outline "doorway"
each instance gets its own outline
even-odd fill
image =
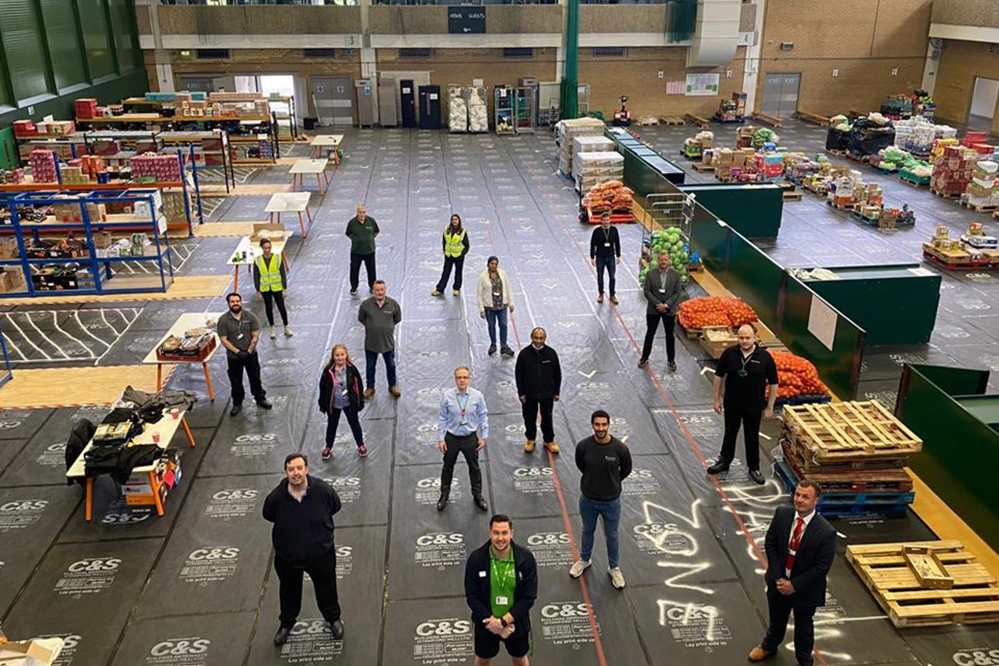
[[[310,77],[310,94],[317,118],[320,126],[348,126],[353,125],[353,92],[349,77]]]
[[[970,110],[967,122],[969,127],[979,129],[990,130],[995,113],[996,106],[999,101],[999,80],[990,79],[982,77],[976,77]]]
[[[801,73],[773,73],[765,75],[761,113],[781,118],[792,116],[797,110]]]

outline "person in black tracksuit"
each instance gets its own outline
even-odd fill
[[[605,268],[609,276],[609,298],[612,303],[617,304],[616,291],[616,265],[621,261],[621,244],[618,230],[610,224],[611,218],[610,211],[602,213],[600,226],[594,229],[590,243],[590,259],[597,272],[598,297],[597,302],[602,303],[604,299],[604,274]]]
[[[553,403],[559,400],[562,376],[558,356],[555,350],[545,344],[547,337],[546,331],[539,327],[532,330],[531,336],[532,344],[522,349],[518,355],[515,371],[516,386],[521,403],[526,435],[525,452],[530,453],[534,451],[537,432],[537,416],[540,407],[542,433],[545,448],[555,455],[560,450],[554,439],[553,416]]]
[[[363,434],[359,420],[359,413],[364,407],[363,384],[360,374],[352,360],[345,344],[339,343],[333,346],[329,363],[324,367],[320,381],[319,410],[328,417],[325,444],[322,454],[322,459],[327,460],[331,457],[341,413],[345,413],[361,458],[366,457],[368,452],[364,443]]]

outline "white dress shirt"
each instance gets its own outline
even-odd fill
[[[796,556],[796,551],[792,551],[790,547],[794,537],[794,533],[799,517],[804,520],[800,539],[803,539],[806,531],[811,520],[816,514],[816,510],[814,508],[811,512],[804,516],[800,516],[797,512],[792,522],[791,530],[788,543],[789,547],[789,553]],[[786,568],[785,573],[786,577],[790,578],[791,570]]]

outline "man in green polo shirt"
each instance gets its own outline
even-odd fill
[[[356,208],[356,216],[349,220],[345,233],[351,240],[350,271],[349,275],[351,295],[356,297],[358,288],[360,265],[364,263],[369,288],[372,292],[376,278],[375,253],[375,239],[380,230],[374,218],[367,216],[366,206],[362,204]]]
[[[466,602],[471,610],[474,629],[475,666],[487,666],[499,652],[500,643],[505,644],[513,666],[529,666],[528,654],[531,646],[529,612],[537,597],[537,571],[535,559],[531,551],[513,542],[513,528],[511,519],[507,515],[497,514],[490,519],[490,540],[470,554],[466,564],[465,583]]]

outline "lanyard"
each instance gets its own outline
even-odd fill
[[[609,229],[607,230],[603,230],[605,238],[605,242],[610,242],[610,231]]]
[[[741,361],[742,365],[741,369],[737,372],[738,376],[743,378],[748,376],[748,373],[746,369],[748,362],[752,359],[755,354],[756,349],[754,348],[753,352],[747,357],[743,356]]]
[[[514,563],[512,559],[501,561],[491,557],[491,568],[494,579],[501,583],[507,580],[510,576]],[[504,570],[501,577],[497,562],[501,562]]]
[[[461,423],[463,425],[467,423],[466,416],[466,410],[470,397],[466,392],[464,402],[461,401],[460,394],[456,393],[456,402],[458,405],[460,411]]]

